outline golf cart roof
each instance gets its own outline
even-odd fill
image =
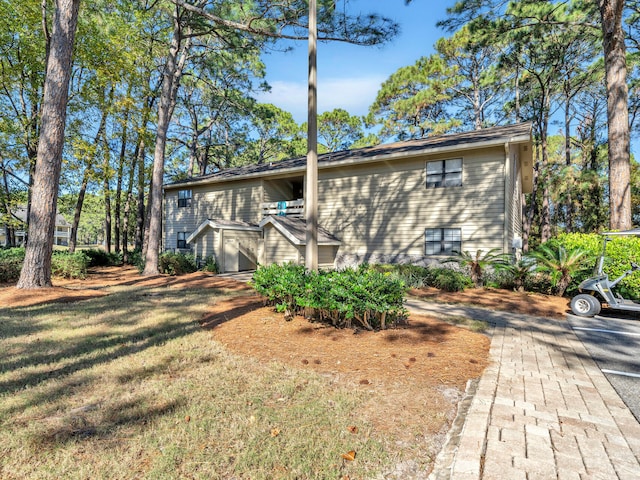
[[[631,235],[640,235],[640,228],[634,228],[634,229],[612,232],[603,232],[602,235],[612,236]]]

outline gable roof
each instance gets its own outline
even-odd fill
[[[26,224],[27,222],[27,211],[26,207],[18,207],[12,215],[22,222]],[[55,226],[71,227],[71,224],[67,222],[67,221],[60,213],[56,213],[55,222]]]
[[[304,219],[284,216],[267,216],[259,224],[262,229],[266,224],[270,224],[274,227],[291,242],[296,245],[306,245],[306,222]],[[334,236],[322,227],[318,226],[318,245],[341,245],[341,241]]]
[[[493,127],[461,133],[442,135],[393,143],[358,149],[341,151],[322,154],[318,156],[318,169],[336,166],[390,160],[443,152],[465,150],[503,145],[507,143],[531,143],[531,123],[522,123],[513,125]],[[222,170],[208,175],[190,178],[164,185],[166,189],[183,188],[187,186],[221,182],[254,177],[261,177],[286,173],[304,172],[306,168],[306,156],[271,163],[252,165]]]
[[[261,228],[257,225],[242,221],[218,219],[207,219],[199,225],[195,231],[194,231],[187,237],[186,242],[190,243],[200,235],[204,231],[208,228],[226,230],[249,231],[261,232]]]

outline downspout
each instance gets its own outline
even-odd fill
[[[511,218],[510,199],[511,198],[510,191],[510,186],[512,174],[511,169],[511,147],[509,143],[504,143],[505,154],[504,179],[504,207],[503,236],[503,253],[511,253],[511,241],[509,227],[512,217]]]

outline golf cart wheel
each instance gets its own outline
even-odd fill
[[[587,294],[577,294],[571,301],[570,306],[573,313],[578,316],[587,317],[591,317],[600,313],[601,309],[601,305],[599,300],[595,296]]]

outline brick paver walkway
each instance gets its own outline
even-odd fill
[[[464,316],[491,322],[493,327],[490,355],[492,362],[481,378],[454,445],[448,445],[440,456],[431,478],[462,480],[530,480],[569,479],[640,480],[640,425],[601,372],[566,321],[495,312],[477,308],[439,305],[410,300],[408,307],[415,311]]]

